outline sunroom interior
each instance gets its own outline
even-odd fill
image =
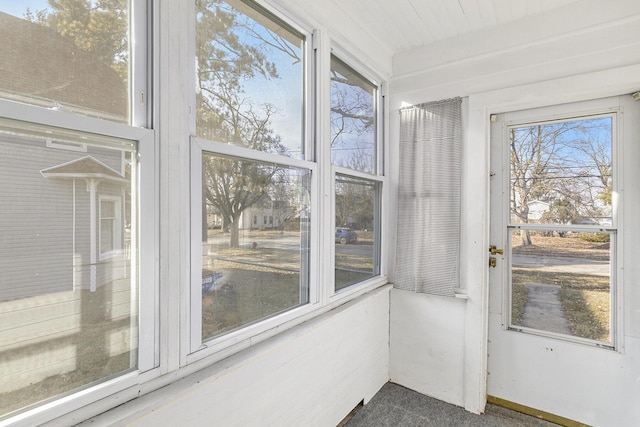
[[[635,0],[350,0],[199,0],[192,2],[148,0],[33,0],[0,7],[0,177],[0,426],[63,425],[337,426],[360,402],[366,405],[388,381],[481,415],[490,401],[563,421],[595,426],[640,426],[640,187],[640,3]]]

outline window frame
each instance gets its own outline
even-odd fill
[[[386,146],[388,139],[385,128],[386,86],[381,78],[333,41],[327,63],[330,71],[333,57],[343,64],[349,67],[361,77],[376,87],[375,106],[375,129],[374,133],[375,143],[375,164],[373,173],[364,172],[332,164],[331,159],[331,147],[325,143],[326,158],[330,164],[329,183],[331,200],[330,207],[330,220],[329,231],[331,235],[331,242],[328,263],[332,277],[329,298],[332,301],[348,298],[371,285],[386,281],[386,260],[388,255],[384,248],[387,232],[385,225],[385,218],[387,217],[388,181],[385,168],[388,163]],[[377,275],[363,281],[351,284],[336,291],[335,274],[336,262],[335,264],[336,249],[335,238],[336,194],[335,181],[339,175],[375,182],[377,186],[376,200],[374,207],[376,233],[374,243],[374,270],[378,271]],[[331,101],[330,86],[327,103],[330,109]],[[331,130],[327,129],[327,138],[331,138]],[[331,127],[327,122],[327,128]]]
[[[519,224],[512,221],[507,210],[502,213],[506,231],[524,229],[532,231],[543,231],[552,230],[586,232],[605,232],[611,235],[610,256],[610,314],[610,343],[569,335],[562,335],[543,330],[532,329],[512,324],[512,269],[509,265],[502,297],[503,305],[502,309],[504,329],[561,340],[620,352],[623,347],[623,332],[624,309],[623,292],[624,286],[622,262],[624,258],[624,192],[622,178],[624,174],[623,149],[624,109],[615,98],[607,97],[592,100],[576,101],[570,103],[544,106],[509,112],[508,119],[503,122],[503,138],[508,141],[508,129],[535,125],[585,120],[606,117],[611,117],[611,126],[612,196],[612,224],[608,226],[579,224],[569,225],[548,223],[536,224]],[[502,163],[510,171],[509,149],[504,149]],[[503,187],[511,189],[510,172],[503,175]],[[510,195],[508,190],[503,196],[503,202],[510,206]],[[508,251],[512,250],[510,242]]]
[[[152,52],[157,43],[151,38],[152,24],[158,19],[152,12],[151,0],[129,2],[129,73],[128,95],[129,109],[128,123],[120,123],[64,110],[56,110],[8,99],[0,99],[0,118],[19,121],[30,124],[130,141],[138,146],[133,155],[136,165],[132,170],[132,196],[131,217],[132,221],[130,255],[137,258],[137,263],[132,263],[132,273],[137,291],[130,302],[138,308],[137,335],[137,365],[135,369],[80,386],[70,391],[0,418],[0,425],[40,425],[60,417],[70,419],[70,414],[90,407],[89,414],[96,414],[112,407],[108,398],[116,393],[133,398],[138,393],[127,394],[127,390],[137,389],[139,385],[158,377],[160,361],[159,326],[160,313],[159,265],[159,212],[157,134],[151,129],[154,117],[152,93],[155,74],[151,65],[154,61]],[[45,143],[47,147],[75,151],[86,151],[86,147],[81,144],[76,147],[57,144],[53,141]]]
[[[66,112],[49,110],[44,108],[0,99],[0,115],[3,119],[20,121],[35,125],[56,128],[73,132],[87,133],[130,141],[137,144],[136,156],[139,160],[136,172],[138,185],[133,189],[137,202],[132,207],[132,219],[136,218],[138,229],[132,231],[138,238],[132,238],[131,254],[138,254],[138,265],[133,267],[132,276],[136,274],[136,285],[138,289],[135,303],[138,307],[138,361],[136,370],[118,375],[113,378],[104,378],[97,383],[79,387],[66,395],[52,396],[48,402],[22,411],[1,420],[0,424],[4,421],[29,424],[34,423],[42,423],[93,403],[141,382],[145,372],[152,372],[158,365],[157,312],[159,291],[157,287],[156,237],[157,199],[155,192],[155,136],[153,131]],[[142,158],[150,161],[143,163]]]
[[[317,264],[312,261],[318,254],[317,243],[318,230],[317,221],[312,221],[310,229],[309,255],[308,302],[304,304],[246,325],[206,340],[202,340],[202,236],[202,157],[204,152],[246,160],[292,167],[307,170],[311,173],[311,195],[310,200],[312,219],[318,205],[318,168],[316,163],[289,157],[258,151],[214,141],[206,140],[191,136],[190,150],[191,148],[190,184],[191,204],[190,227],[191,253],[188,318],[189,342],[183,349],[186,353],[187,363],[191,363],[230,347],[250,338],[274,331],[278,325],[292,321],[313,311],[317,304]]]
[[[189,291],[183,294],[182,307],[187,313],[183,318],[188,332],[181,336],[181,362],[187,365],[206,359],[212,363],[246,347],[251,346],[340,305],[388,282],[386,261],[389,256],[383,245],[389,232],[384,226],[388,213],[387,203],[389,192],[385,167],[388,163],[386,117],[387,87],[377,75],[330,39],[324,30],[308,30],[300,26],[295,18],[255,0],[256,11],[280,20],[305,37],[304,132],[304,159],[296,159],[196,137],[195,116],[190,118],[190,159],[189,182],[190,204],[190,275]],[[296,167],[310,170],[312,176],[311,193],[312,222],[310,228],[309,303],[212,338],[203,342],[201,338],[202,325],[201,284],[202,280],[201,215],[202,155],[203,151],[237,158]],[[375,174],[340,167],[331,165],[330,147],[323,141],[330,135],[330,55],[337,51],[339,59],[376,87]],[[378,228],[376,251],[379,274],[335,292],[334,278],[335,272],[335,177],[337,172],[374,182],[378,188],[376,223]],[[195,40],[195,18],[193,18],[190,37]],[[189,56],[195,56],[195,49],[191,46]],[[195,106],[195,91],[191,96],[191,103]]]

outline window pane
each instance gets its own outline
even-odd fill
[[[612,192],[613,186],[612,163],[612,117],[605,117],[585,119],[510,128],[509,133],[511,148],[511,223],[582,224],[612,226]]]
[[[523,245],[519,230],[511,230],[512,254],[512,296],[511,301],[512,325],[579,337],[602,342],[608,344],[612,344],[611,331],[611,288],[612,245],[615,238],[615,233],[603,232],[567,232],[550,229],[546,231],[530,231],[531,245]]]
[[[100,205],[100,246],[101,254],[107,254],[115,250],[120,249],[121,241],[119,234],[119,203],[114,200],[101,200]]]
[[[120,140],[101,138],[113,144],[99,144],[91,134],[75,132],[76,140],[86,145],[86,152],[69,149],[52,148],[48,142],[63,134],[63,143],[52,145],[60,147],[71,144],[74,132],[51,129],[47,139],[34,127],[33,133],[0,126],[0,231],[2,241],[0,259],[0,416],[114,376],[136,368],[138,340],[137,311],[137,281],[131,274],[134,260],[123,245],[111,248],[111,257],[100,259],[98,238],[107,226],[99,221],[102,196],[128,198],[121,206],[126,224],[131,224],[132,190],[136,184],[130,180],[135,174],[134,154]],[[122,223],[109,222],[111,239],[128,243],[130,235]]]
[[[308,303],[308,281],[310,206],[310,171],[226,157],[203,153],[203,188],[204,224],[202,245],[203,261],[202,290],[202,339],[207,339],[299,306]],[[274,222],[267,221],[271,216]]]
[[[196,133],[198,137],[303,159],[304,49],[304,37],[264,11],[251,8],[243,0],[197,2],[196,45],[197,77],[196,98],[197,102]]]
[[[335,287],[336,291],[353,284],[375,276],[379,274],[378,224],[378,202],[379,186],[375,182],[341,175],[336,176],[336,197],[335,201],[336,217],[335,242]]]
[[[343,62],[332,55],[331,62],[331,156],[333,164],[364,172],[376,173],[376,99],[377,87],[364,78]]]
[[[22,2],[4,2],[0,10],[0,25],[0,55],[3,65],[0,69],[0,97],[50,108],[60,109],[120,122],[129,122],[129,37],[128,32],[129,2],[121,1],[98,2],[82,1],[59,1],[55,2],[40,2],[41,6],[30,9]]]

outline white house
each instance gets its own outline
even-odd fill
[[[203,2],[137,0],[125,11],[130,27],[126,41],[110,58],[119,78],[51,72],[64,66],[49,56],[63,56],[71,68],[81,62],[80,44],[96,62],[93,38],[57,52],[52,28],[37,27],[44,49],[27,64],[10,62],[24,47],[27,23],[1,15],[10,24],[0,26],[1,51],[0,76],[10,74],[19,84],[0,88],[0,196],[0,243],[3,253],[22,253],[0,271],[0,426],[61,425],[284,425],[335,426],[360,402],[367,403],[388,380],[479,414],[488,400],[594,426],[640,426],[640,287],[639,243],[640,176],[640,2],[633,0],[574,0],[398,1],[238,0]],[[515,127],[596,118],[611,123],[614,180],[611,225],[575,225],[579,231],[615,235],[603,256],[610,298],[609,330],[603,339],[514,325],[509,300],[510,232],[520,226],[509,222],[507,131]],[[397,225],[400,174],[407,168],[400,162],[404,107],[460,97],[461,135],[459,254],[454,270],[458,282],[448,297],[394,288],[400,269],[414,268],[395,258]],[[228,161],[227,177],[234,171],[286,168],[293,210],[306,213],[297,234],[274,244],[257,265],[242,248],[231,248],[220,268],[225,278],[209,292],[202,292],[203,198],[210,158]],[[71,245],[75,236],[95,245],[95,267],[114,275],[107,286],[45,289],[44,293],[5,294],[43,273],[23,267],[55,250],[38,245],[63,240],[65,256],[84,253]],[[335,245],[336,181],[371,192],[373,228],[370,245]],[[20,167],[43,179],[34,183],[7,176],[17,159],[29,159],[49,141],[76,149],[87,143],[88,152],[73,158],[39,155],[37,165],[24,161]],[[346,259],[373,272],[374,276],[336,291],[336,265]],[[110,91],[127,102],[126,114],[84,95],[96,86],[106,102]],[[92,177],[62,168],[86,156],[99,168]],[[252,188],[256,174],[244,173],[240,191],[221,184],[231,200]],[[240,52],[256,67],[239,72],[231,54]],[[442,249],[449,243],[419,234],[427,249]],[[89,217],[95,225],[79,234],[69,225]],[[354,154],[350,161],[332,165],[332,150]],[[232,21],[257,30],[234,38]],[[94,200],[74,214],[72,201],[89,196]],[[19,236],[11,232],[16,213],[24,212]],[[114,263],[107,252],[114,246],[127,262]],[[78,83],[88,90],[69,97],[66,88]],[[350,120],[360,120],[346,136],[339,126]],[[62,273],[71,269],[71,261],[55,258]],[[64,185],[64,201],[47,188]],[[346,108],[354,92],[361,103],[351,111]],[[23,11],[0,5],[0,11],[20,16]],[[123,153],[117,165],[105,154]],[[59,224],[37,224],[53,217]],[[116,210],[132,221],[117,220]],[[103,180],[92,191],[91,179]],[[32,215],[45,206],[49,213]]]
[[[528,203],[529,211],[529,218],[535,220],[539,220],[544,213],[548,211],[550,206],[549,203],[537,200],[535,200]]]

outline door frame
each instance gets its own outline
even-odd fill
[[[466,409],[473,412],[484,412],[487,396],[487,367],[489,300],[489,281],[488,266],[489,258],[490,178],[490,118],[492,114],[563,104],[632,93],[640,89],[640,64],[573,76],[469,95],[465,119],[467,131],[463,149],[461,257],[462,262],[460,267],[461,281],[467,292],[467,313],[465,321],[464,384],[464,404]]]

